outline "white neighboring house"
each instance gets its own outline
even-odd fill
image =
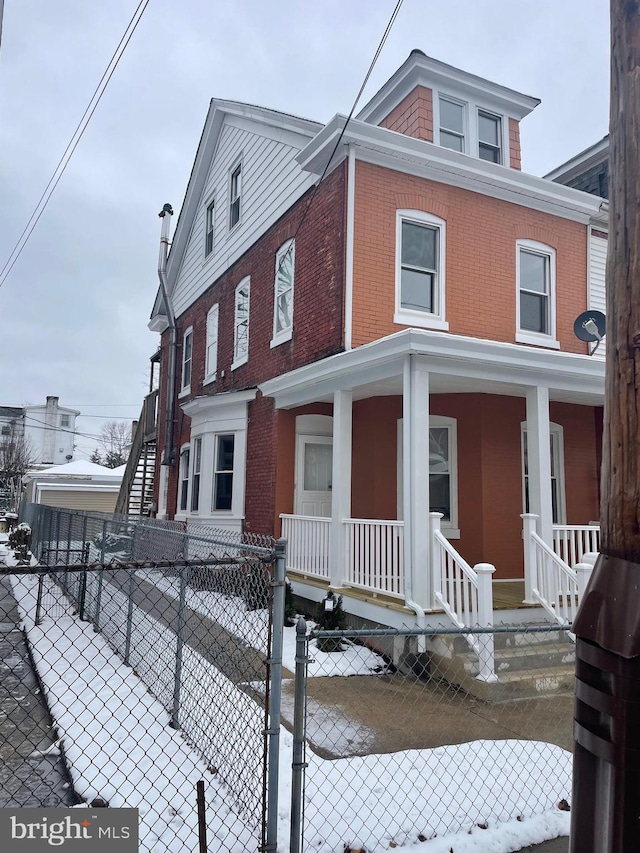
[[[26,500],[30,502],[63,508],[105,512],[110,513],[114,511],[125,466],[115,469],[110,469],[85,460],[78,460],[67,464],[54,466],[43,470],[29,472],[24,478],[26,489]]]
[[[28,405],[24,407],[0,406],[0,440],[14,434],[19,437],[24,436],[28,441],[35,466],[42,467],[73,462],[74,454],[75,424],[80,412],[73,409],[59,406],[59,398],[55,396],[47,396],[45,405]]]

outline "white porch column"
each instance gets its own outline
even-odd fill
[[[431,568],[429,564],[429,377],[427,369],[413,354],[405,358],[403,377],[403,451],[402,462],[403,484],[404,546],[406,598],[424,609],[431,609],[432,585]]]
[[[334,393],[333,408],[333,446],[332,469],[332,515],[330,537],[330,584],[332,588],[341,587],[346,569],[346,530],[342,520],[351,516],[351,474],[352,452],[352,391],[338,391]]]
[[[529,513],[539,516],[538,534],[549,547],[553,547],[552,520],[550,428],[549,411],[549,388],[537,386],[527,389],[526,401],[528,468]]]

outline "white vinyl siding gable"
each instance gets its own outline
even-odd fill
[[[209,311],[207,315],[206,330],[205,371],[204,383],[212,382],[216,379],[217,370],[218,337],[219,307],[217,303]]]
[[[276,254],[274,296],[274,312],[272,348],[291,339],[293,328],[293,309],[295,266],[295,244],[294,240],[288,240]]]
[[[314,176],[302,170],[294,159],[309,138],[302,135],[263,126],[244,119],[226,116],[217,147],[203,191],[199,211],[194,220],[173,293],[175,313],[177,318],[270,227],[314,183]],[[231,169],[238,163],[238,154],[242,151],[242,179],[241,222],[229,232],[228,189]],[[206,205],[215,196],[218,210],[214,219],[213,250],[205,259],[206,231]]]
[[[604,231],[590,228],[589,237],[588,307],[606,314],[606,264],[608,239]],[[592,356],[596,358],[604,359],[606,351],[604,340]]]

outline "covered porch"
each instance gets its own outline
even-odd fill
[[[328,587],[346,593],[345,608],[372,621],[395,626],[400,612],[404,624],[446,615],[455,625],[491,625],[496,601],[515,598],[499,594],[508,587],[522,595],[515,610],[540,605],[543,594],[549,598],[547,616],[558,612],[558,601],[575,604],[576,570],[584,554],[597,549],[597,481],[598,409],[603,401],[604,364],[583,356],[421,330],[410,329],[281,376],[260,386],[294,433],[281,449],[281,458],[288,454],[292,477],[279,478],[277,516],[288,545],[288,570],[301,595],[318,600]],[[326,418],[324,437],[315,448],[308,424],[315,418]]]

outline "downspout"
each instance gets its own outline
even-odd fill
[[[354,250],[355,208],[355,146],[351,143],[348,147],[347,184],[346,240],[345,267],[345,333],[344,338],[346,351],[352,350],[353,322],[353,284]]]
[[[168,291],[166,277],[166,272],[169,244],[169,235],[171,218],[173,211],[170,204],[165,204],[158,216],[162,219],[160,246],[158,265],[158,276],[166,312],[169,332],[169,356],[167,384],[167,416],[165,428],[165,444],[161,464],[167,466],[174,466],[176,459],[176,449],[174,445],[175,394],[177,354],[177,332],[173,308]]]

